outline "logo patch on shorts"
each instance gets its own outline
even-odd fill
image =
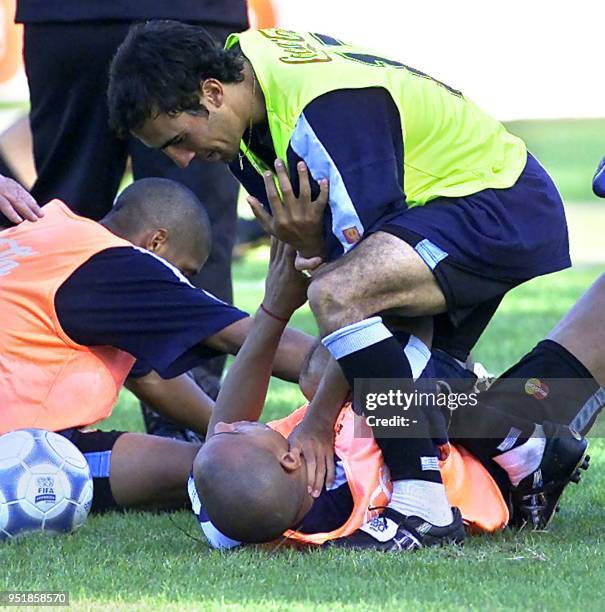
[[[529,395],[534,397],[535,399],[540,400],[544,399],[548,396],[549,392],[549,388],[547,384],[539,379],[535,378],[531,378],[526,381],[525,386],[525,392]]]
[[[359,231],[356,226],[352,226],[343,230],[343,235],[345,239],[348,244],[355,244],[361,240],[361,235]]]

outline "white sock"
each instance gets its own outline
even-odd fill
[[[388,507],[406,516],[417,516],[436,526],[442,526],[449,525],[453,520],[453,516],[446,492],[443,484],[420,480],[401,480],[393,482],[393,492]]]
[[[513,486],[517,486],[521,480],[536,470],[539,466],[543,456],[546,443],[543,427],[537,424],[532,435],[525,443],[492,459],[498,464],[506,471]]]

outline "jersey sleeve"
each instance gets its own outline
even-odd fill
[[[317,182],[326,177],[329,181],[329,203],[324,221],[324,241],[327,259],[332,260],[350,250],[364,234],[377,229],[405,209],[403,166],[403,139],[399,112],[389,93],[383,88],[367,88],[352,90],[335,90],[317,98],[307,106],[297,122],[288,147],[288,162],[295,192],[298,192],[298,178],[295,170],[297,161],[304,160],[314,181],[312,192],[315,198],[319,190]]]
[[[287,158],[293,190],[296,195],[299,191],[296,163],[302,160],[308,165],[311,177],[311,193],[314,199],[319,195],[319,181],[325,178],[329,180],[330,197],[324,220],[323,234],[326,260],[331,261],[346,253],[366,234],[379,229],[406,209],[403,175],[403,139],[399,111],[389,93],[382,87],[334,90],[321,96],[307,105],[297,122],[288,145]],[[267,211],[271,212],[262,177],[245,157],[230,164],[231,171],[249,193],[258,198]],[[269,165],[273,160],[265,159]]]
[[[134,247],[116,247],[99,252],[77,269],[59,288],[55,297],[55,310],[62,329],[74,342],[88,346],[108,345],[124,350],[139,360],[139,368],[154,369],[161,377],[170,378],[179,375],[197,365],[204,359],[218,353],[203,344],[204,340],[248,315],[244,312],[195,287],[175,268],[162,259],[145,250]],[[137,375],[137,367],[132,374]]]

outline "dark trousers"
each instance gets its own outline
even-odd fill
[[[106,97],[109,64],[117,48],[127,33],[130,24],[122,22],[31,24],[24,27],[24,60],[29,84],[31,105],[30,118],[33,137],[34,155],[38,178],[32,190],[33,195],[41,205],[53,198],[60,198],[79,214],[97,220],[104,216],[110,209],[123,177],[127,159],[130,154],[134,179],[158,176],[180,181],[193,190],[204,204],[211,220],[213,238],[210,258],[194,282],[229,303],[232,299],[231,258],[235,235],[238,184],[225,165],[194,160],[187,169],[180,169],[162,153],[147,149],[133,138],[121,141],[109,130]],[[222,371],[225,358],[219,357],[208,364],[212,388]],[[208,26],[209,32],[222,42],[228,33],[224,28]]]

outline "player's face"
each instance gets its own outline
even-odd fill
[[[175,245],[173,241],[168,241],[154,252],[179,270],[182,274],[188,278],[193,278],[203,267],[208,257],[208,253],[206,248],[182,248],[185,246],[180,244]]]
[[[229,163],[237,157],[242,133],[239,123],[227,107],[211,108],[208,115],[182,112],[175,115],[161,114],[149,120],[138,130],[133,131],[133,135],[143,142],[146,146],[163,151],[178,167],[186,168],[194,158],[206,161],[220,161]]]

